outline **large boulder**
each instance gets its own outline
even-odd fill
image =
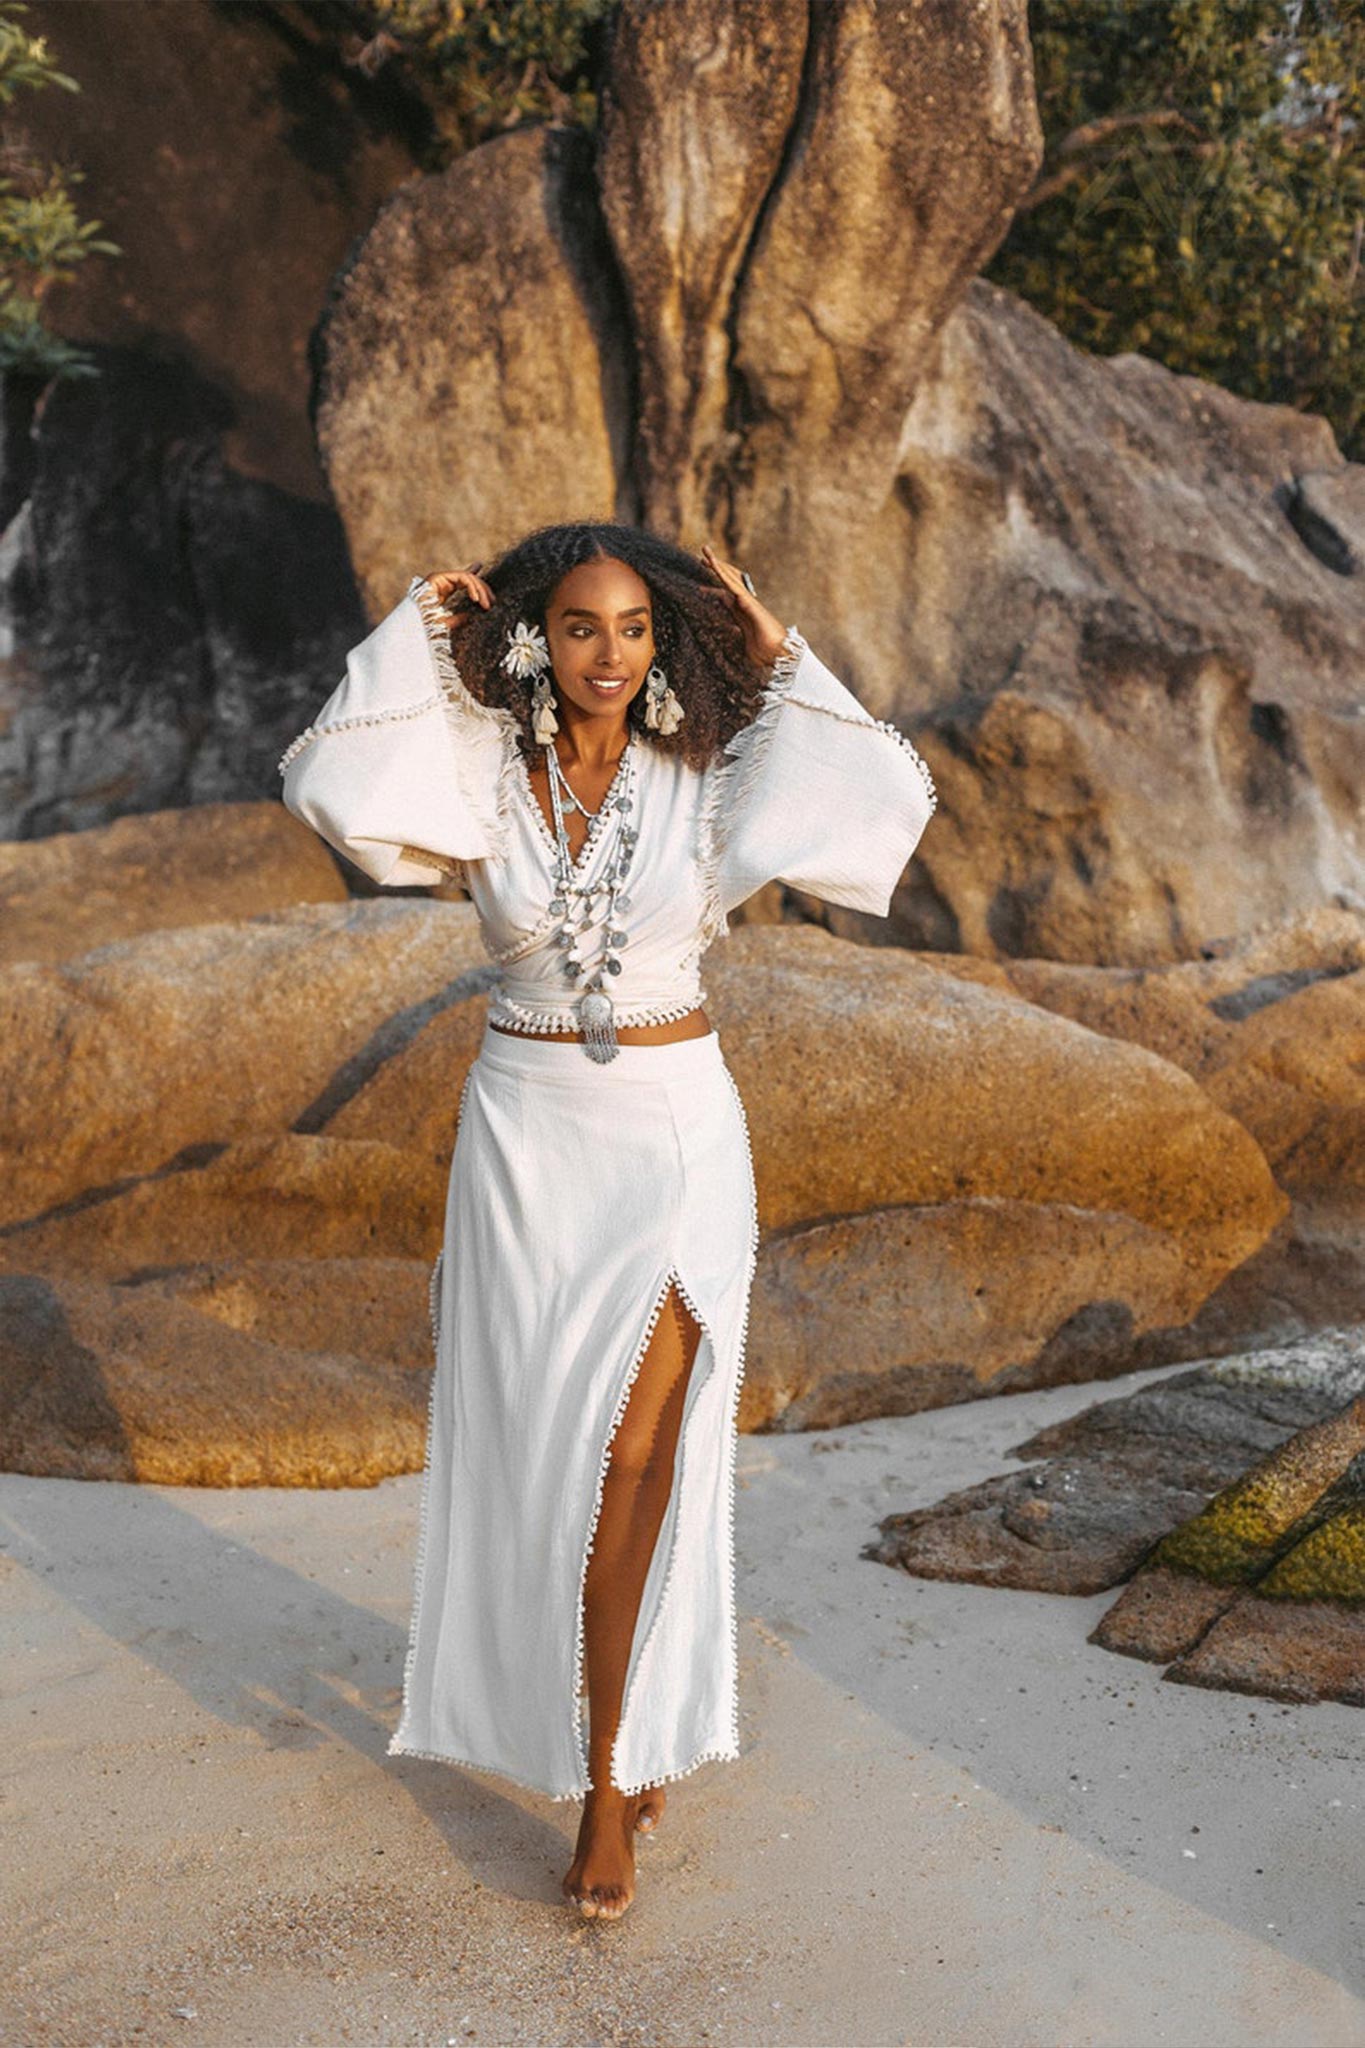
[[[1191,1305],[1217,1272],[1247,1256],[1285,1207],[1256,1144],[1177,1069],[1147,1052],[1068,1024],[1025,1002],[962,982],[907,954],[856,947],[804,926],[747,927],[731,935],[706,962],[710,1007],[745,1101],[759,1170],[760,1223],[769,1232],[827,1217],[887,1206],[981,1197],[1070,1204],[1098,1213],[1131,1217],[1182,1242],[1180,1294]]]
[[[295,903],[345,901],[349,891],[329,847],[276,802],[205,804],[152,813],[130,813],[105,826],[28,841],[0,842],[0,966],[23,960],[52,963],[139,933],[258,916]]]
[[[150,1277],[184,1265],[220,1260],[376,1258],[434,1260],[440,1245],[446,1178],[440,1166],[377,1140],[341,1140],[295,1132],[194,1148],[164,1168],[124,1179],[0,1233],[0,1269],[48,1274],[91,1274],[118,1280]],[[318,1285],[326,1285],[325,1264]]]
[[[1162,1352],[1221,1281],[1265,1241],[1288,1207],[1253,1139],[1171,1064],[900,953],[856,947],[796,925],[737,930],[707,960],[709,1003],[747,1111],[764,1236],[755,1294],[745,1420],[799,1426],[909,1409],[982,1391],[1118,1372]]]
[[[937,969],[993,988],[1005,988],[1093,1030],[1145,1046],[1192,1074],[1210,1098],[1252,1131],[1294,1207],[1252,1259],[1239,1268],[1186,1328],[1181,1355],[1191,1357],[1283,1341],[1318,1327],[1357,1319],[1365,1283],[1365,913],[1321,908],[1206,950],[1207,958],[1145,967],[1108,968],[1033,959],[986,962],[964,955],[932,955]]]
[[[602,98],[595,168],[602,209],[621,272],[638,346],[637,446],[645,517],[663,531],[702,534],[713,511],[707,497],[721,451],[731,444],[732,344],[727,318],[762,206],[775,182],[800,96],[810,19],[806,0],[694,0],[685,9],[626,0],[614,11],[608,76]]]
[[[242,921],[149,932],[53,965],[22,963],[0,971],[0,1025],[8,1055],[0,1070],[0,1220],[17,1220],[127,1176],[156,1173],[193,1146],[218,1145],[253,1134],[320,1131],[351,1094],[438,1011],[483,983],[484,955],[471,906],[404,899],[297,905]]]
[[[1365,855],[1357,828],[1365,791],[1365,721],[1360,717],[1365,624],[1360,472],[1344,462],[1326,421],[1288,408],[1253,404],[1136,355],[1101,360],[1072,347],[1029,306],[978,280],[943,327],[936,365],[921,381],[901,427],[898,483],[878,516],[842,539],[836,557],[857,564],[836,604],[813,605],[806,576],[833,542],[823,530],[773,560],[769,581],[789,611],[797,593],[807,634],[878,712],[912,727],[936,777],[941,809],[898,894],[891,934],[913,944],[990,956],[1138,965],[1195,957],[1203,946],[1320,905],[1365,903]],[[836,912],[832,928],[882,938],[874,921]]]
[[[1351,1188],[1365,1191],[1365,910],[1317,908],[1280,925],[1264,924],[1192,961],[1124,969],[1030,959],[990,963],[990,982],[1106,1035],[1146,1046],[1191,1074],[1208,1094],[1254,1133],[1282,1185],[1297,1195],[1331,1198]],[[935,956],[940,970],[980,978],[979,966],[961,957]]]
[[[488,558],[527,527],[560,517],[608,517],[629,502],[630,370],[628,319],[592,186],[592,145],[582,131],[532,125],[482,144],[439,174],[400,186],[336,280],[317,341],[319,446],[372,619],[400,598],[412,575]]]
[[[998,245],[1042,158],[1025,4],[1018,0],[932,0],[912,8],[880,6],[876,0],[834,0],[810,11],[811,36],[798,113],[735,297],[733,381],[741,430],[736,448],[722,447],[737,548],[780,576],[782,587],[824,623],[883,606],[890,592],[877,587],[877,564],[861,556],[860,542],[869,524],[885,531],[902,475],[907,409],[931,361],[941,327],[972,277]]]
[[[1359,1332],[1342,1330],[1243,1358],[1230,1358],[1157,1380],[1127,1395],[1100,1402],[1012,1447],[1011,1455],[1031,1462],[1021,1469],[994,1475],[931,1504],[885,1516],[863,1555],[919,1576],[1080,1595],[1108,1589],[1131,1575],[1159,1541],[1262,1458],[1309,1425],[1331,1419],[1348,1395],[1365,1389],[1365,1362]]]
[[[430,1380],[429,1364],[417,1370],[340,1349],[301,1351],[239,1331],[146,1289],[117,1289],[88,1278],[0,1274],[0,1469],[55,1476],[179,1485],[368,1486],[391,1474],[421,1469]]]

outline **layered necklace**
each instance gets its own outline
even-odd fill
[[[622,971],[621,954],[628,936],[618,918],[630,905],[624,889],[638,834],[629,821],[634,802],[635,738],[630,733],[609,789],[596,811],[589,811],[571,788],[551,741],[545,748],[556,841],[549,912],[560,921],[553,941],[561,950],[561,964],[567,983],[577,993],[576,1010],[587,1056],[600,1064],[614,1059],[620,1049],[609,982]],[[577,858],[570,851],[565,825],[565,807],[578,810],[588,822],[588,834]],[[609,855],[595,881],[586,879],[579,868],[594,865],[599,833],[614,828]],[[595,959],[587,957],[594,923],[601,918],[600,949]]]

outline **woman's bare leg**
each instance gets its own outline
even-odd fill
[[[589,1701],[589,1774],[594,1788],[587,1793],[574,1858],[562,1886],[585,1914],[614,1919],[624,1912],[634,1894],[634,1836],[641,1821],[661,1815],[665,1796],[660,1786],[630,1796],[611,1783],[611,1752],[620,1717],[624,1684],[643,1589],[671,1491],[676,1448],[689,1376],[701,1333],[675,1290],[670,1287],[614,1437],[584,1587],[584,1655]]]

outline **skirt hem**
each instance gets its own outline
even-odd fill
[[[585,1798],[592,1786],[581,1786],[557,1791],[518,1776],[502,1766],[478,1762],[452,1753],[416,1747],[390,1739],[385,1754],[446,1763],[482,1774],[494,1776],[556,1802]],[[654,1786],[683,1778],[709,1762],[739,1761],[742,1753],[737,1744],[707,1748],[681,1768],[659,1773],[640,1782],[612,1788],[628,1796],[635,1796]]]

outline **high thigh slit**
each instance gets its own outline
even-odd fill
[[[440,1258],[432,1282],[435,1353],[403,1706],[389,1751],[441,1758],[498,1774],[560,1800],[592,1790],[584,1626],[586,1576],[619,1431],[632,1424],[632,1396],[650,1397],[651,1338],[671,1299],[696,1334],[679,1408],[667,1494],[636,1609],[611,1754],[611,1782],[630,1793],[739,1753],[733,1511],[735,1432],[757,1229],[753,1178],[743,1107],[715,1036],[625,1048],[605,1067],[585,1060],[580,1046],[487,1031],[459,1105]]]
[[[587,1721],[585,1765],[591,1785],[597,1786],[590,1756],[603,1748],[599,1719],[611,1725],[610,1755],[623,1714],[631,1676],[658,1606],[658,1592],[667,1575],[668,1552],[676,1517],[678,1452],[704,1333],[670,1274],[658,1314],[651,1317],[652,1331],[613,1431],[594,1535],[586,1553],[580,1597],[585,1668],[579,1682]],[[609,1579],[597,1579],[594,1565],[608,1528],[617,1537],[615,1571]],[[677,1330],[676,1349],[658,1338],[672,1324]],[[603,1636],[610,1636],[611,1672],[606,1670]],[[641,1573],[641,1551],[647,1541],[649,1553]],[[634,1536],[635,1524],[642,1524],[648,1535]],[[595,1627],[588,1621],[590,1589]],[[618,1775],[613,1764],[607,1775],[614,1784]]]

